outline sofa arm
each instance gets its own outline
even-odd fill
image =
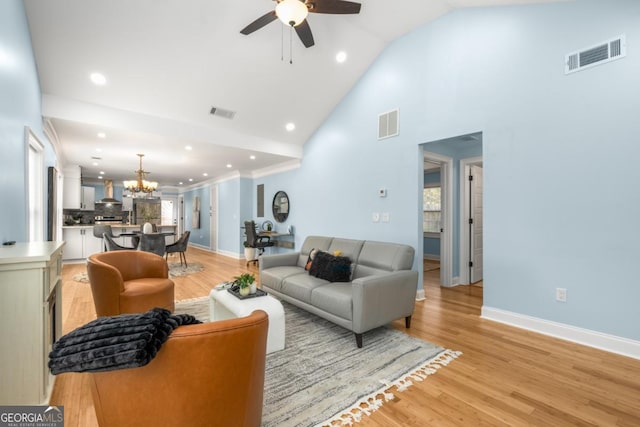
[[[418,281],[418,271],[403,270],[380,275],[374,275],[356,279],[352,281],[353,297],[353,332],[362,333],[400,318],[408,317],[413,314]]]
[[[272,255],[264,255],[259,258],[259,270],[282,266],[296,266],[298,261],[299,256],[300,252],[291,253]]]

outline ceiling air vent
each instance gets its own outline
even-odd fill
[[[597,65],[603,64],[615,60],[620,59],[626,56],[626,38],[624,34],[623,35],[601,43],[595,46],[571,53],[565,56],[565,74],[569,74],[575,72]]]
[[[379,115],[378,130],[378,139],[383,139],[399,135],[399,110],[397,109]]]
[[[219,117],[225,118],[230,120],[234,118],[236,113],[237,112],[216,107],[212,107],[210,113],[212,115]]]

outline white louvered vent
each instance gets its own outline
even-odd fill
[[[235,111],[228,110],[216,107],[212,107],[210,113],[211,114],[215,116],[225,118],[230,120],[234,118],[236,113]]]
[[[623,35],[582,50],[565,55],[565,74],[569,74],[575,72],[616,60],[626,56],[626,37],[623,33]]]
[[[378,139],[383,139],[399,135],[399,110],[397,109],[379,115],[378,132]]]

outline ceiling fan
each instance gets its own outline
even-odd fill
[[[332,14],[358,14],[362,5],[359,3],[341,0],[272,0],[277,2],[275,10],[267,13],[254,21],[240,31],[243,35],[248,35],[260,29],[278,18],[286,25],[294,28],[304,46],[308,48],[314,45],[314,39],[309,25],[306,19],[309,12],[315,13]]]

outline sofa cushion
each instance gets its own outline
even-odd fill
[[[303,268],[295,266],[279,266],[266,269],[260,272],[260,284],[281,292],[283,280],[291,276],[299,274],[307,275],[305,270]]]
[[[350,282],[351,272],[351,261],[348,257],[331,255],[330,253],[319,251],[316,256],[313,263],[309,271],[310,275],[333,282]]]
[[[311,297],[311,304],[316,307],[335,315],[348,320],[352,320],[352,285],[341,283],[329,283],[312,290]]]
[[[414,256],[414,250],[411,246],[400,244],[370,241],[366,241],[363,245],[354,270],[353,278],[359,278],[393,271],[404,270],[409,270],[412,268]]]
[[[303,274],[299,274],[286,278],[283,282],[280,292],[281,292],[293,298],[297,299],[306,303],[311,304],[311,292],[316,288],[325,285],[330,282],[314,277],[304,272]]]
[[[359,257],[364,241],[360,240],[345,239],[339,238],[334,238],[331,242],[330,246],[326,251],[332,254],[347,257],[352,260],[352,262],[356,263]],[[334,253],[337,251],[341,252],[338,254]]]

